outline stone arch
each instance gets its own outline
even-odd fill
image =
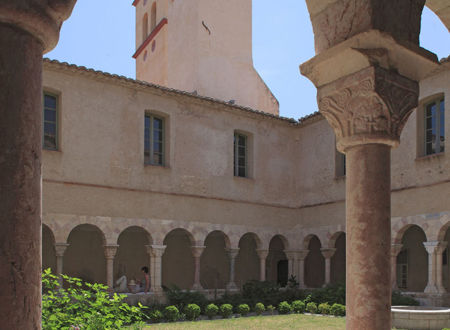
[[[332,235],[329,241],[329,247],[336,249],[331,259],[330,264],[330,283],[336,283],[345,284],[346,276],[346,235],[344,231],[339,231]]]
[[[446,246],[442,254],[442,283],[447,292],[450,292],[450,221],[448,221],[440,228],[438,235],[438,241],[446,243]]]
[[[236,258],[235,265],[236,265],[235,276],[235,281],[238,287],[240,287],[248,281],[251,280],[259,280],[259,269],[260,265],[259,258],[257,252],[261,245],[261,241],[259,237],[253,232],[248,232],[241,236],[238,244],[239,248],[239,252]]]
[[[426,2],[426,6],[436,14],[449,31],[450,33],[450,4],[448,1],[444,0],[427,0]]]
[[[325,260],[321,252],[322,245],[320,240],[318,236],[314,235],[309,235],[305,238],[304,243],[307,250],[309,250],[307,257],[305,259],[305,283],[307,287],[317,288],[323,286],[325,279]]]
[[[148,15],[149,14],[145,13],[142,19],[142,44],[145,41],[149,33],[148,22]]]
[[[403,237],[406,231],[412,227],[415,226],[419,227],[424,233],[425,235],[425,230],[422,228],[420,224],[413,220],[408,223],[403,225],[402,227],[397,230],[393,230],[392,234],[393,240],[393,244],[401,244],[402,242]]]
[[[169,287],[175,286],[182,289],[188,289],[192,287],[194,280],[194,258],[191,249],[195,244],[195,240],[191,232],[183,228],[176,228],[167,233],[164,239],[163,243],[166,247],[165,251],[162,257],[162,286]]]
[[[55,241],[55,237],[50,227],[45,224],[42,224],[42,270],[50,268],[54,274],[57,270],[56,267],[56,260]]]
[[[126,276],[128,281],[132,279],[137,280],[142,280],[141,268],[144,266],[150,267],[150,259],[146,247],[152,244],[152,238],[148,231],[140,226],[129,226],[121,231],[117,239],[118,248],[114,259],[113,268],[113,276],[114,280],[124,275]]]
[[[269,252],[266,261],[266,278],[268,281],[275,282],[283,286],[287,286],[288,276],[288,259],[285,252],[289,249],[289,246],[287,240],[283,235],[278,234],[273,236],[269,243]]]
[[[230,267],[229,257],[227,251],[231,247],[229,238],[222,230],[212,230],[206,237],[204,241],[204,246],[206,247],[201,256],[200,269],[200,274],[201,284],[204,289],[224,289],[229,281]]]
[[[74,227],[70,232],[67,239],[68,246],[64,254],[63,273],[72,276],[80,278],[88,282],[95,283],[101,283],[106,284],[106,261],[104,253],[104,246],[106,242],[105,236],[102,230],[98,227],[92,224],[81,224]]]
[[[447,232],[450,228],[450,220],[442,226],[441,227],[437,235],[437,240],[439,241],[443,241],[445,239]]]

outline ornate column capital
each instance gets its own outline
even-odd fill
[[[164,253],[165,249],[166,249],[166,245],[146,245],[147,251],[152,257],[157,257],[161,258]]]
[[[231,259],[235,259],[237,256],[239,252],[239,248],[230,248],[226,250],[228,254]]]
[[[309,254],[309,250],[301,250],[297,251],[297,256],[298,260],[304,260],[307,256]]]
[[[412,110],[417,106],[418,100],[419,87],[417,82],[402,76],[395,72],[387,70],[377,66],[371,66],[353,74],[341,78],[318,89],[318,97],[319,109],[333,128],[337,139],[337,149],[343,153],[349,147],[362,144],[384,144],[394,147],[398,146],[401,132]]]
[[[70,244],[66,243],[55,243],[55,252],[57,257],[63,257],[65,252],[65,251]]]
[[[397,257],[398,255],[401,251],[403,247],[403,244],[391,244],[391,256],[393,257]]]
[[[325,259],[331,259],[336,251],[336,248],[321,248],[321,252]]]
[[[197,258],[201,257],[202,254],[206,247],[207,246],[192,246],[191,249],[192,253],[195,258]]]
[[[39,40],[42,44],[45,52],[52,50],[58,42],[60,29],[63,23],[70,15],[77,0],[13,0],[0,0],[0,23],[6,23],[17,27],[29,33]]]
[[[283,251],[288,259],[291,260],[297,259],[297,251],[291,250],[285,250]]]
[[[257,249],[256,251],[260,259],[266,259],[268,255],[269,251],[267,250],[261,249]]]
[[[104,245],[104,251],[106,260],[107,259],[114,259],[115,256],[119,245]]]
[[[447,246],[448,243],[445,241],[432,241],[428,242],[423,242],[423,244],[429,255],[434,253],[439,254],[443,253],[443,252]]]

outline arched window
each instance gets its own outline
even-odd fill
[[[156,14],[157,12],[156,3],[155,1],[152,5],[151,12],[151,30],[152,32],[154,28],[155,30],[156,24]]]
[[[148,17],[147,13],[146,13],[143,18],[142,31],[142,41],[143,43],[146,39],[148,35]]]

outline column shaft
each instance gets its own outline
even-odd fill
[[[397,277],[397,257],[398,255],[401,251],[403,245],[401,244],[392,244],[391,247],[391,284],[392,290],[398,290]]]
[[[346,203],[347,257],[346,261],[347,273],[346,283],[347,305],[347,329],[391,329],[390,307],[391,303],[390,254],[391,241],[390,211],[390,147],[382,144],[367,144],[354,146],[346,150],[348,171],[347,172]]]
[[[331,265],[331,258],[325,258],[325,281],[324,286],[325,286],[329,285],[331,280],[330,278],[331,270],[330,271]]]
[[[235,281],[235,260],[238,254],[239,250],[240,249],[230,249],[229,248],[228,253],[230,260],[230,276],[228,284],[226,285],[226,289],[229,290],[236,290],[238,289],[236,284]]]
[[[0,208],[0,221],[1,225],[0,238],[0,324],[3,329],[40,329],[41,324],[41,153],[42,77],[42,60],[43,46],[33,36],[11,26],[0,23],[0,148],[1,152],[0,163],[0,185],[1,189]]]

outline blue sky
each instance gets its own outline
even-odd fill
[[[276,7],[271,0],[253,0],[253,55],[255,67],[280,102],[280,114],[287,117],[298,118],[311,113],[317,110],[316,91],[311,82],[299,74],[299,65],[314,56],[314,39],[305,1],[299,0],[281,0]],[[71,17],[63,26],[59,44],[47,57],[108,72],[135,78],[135,63],[131,56],[135,50],[135,11],[131,0],[79,0]],[[450,33],[436,16],[425,7],[422,21],[421,46],[437,54],[439,58],[450,56]]]

